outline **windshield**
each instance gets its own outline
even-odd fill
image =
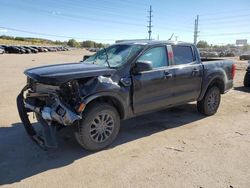
[[[113,45],[109,47],[101,50],[84,61],[83,63],[90,63],[99,65],[104,66],[109,66],[109,64],[111,68],[114,68],[119,67],[125,63],[132,57],[137,53],[143,49],[143,45]]]

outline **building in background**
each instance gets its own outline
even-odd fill
[[[243,46],[247,45],[247,39],[239,39],[237,40],[236,41],[236,45],[239,46]]]

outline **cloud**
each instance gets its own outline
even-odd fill
[[[0,28],[0,33],[4,33],[8,32],[8,29]]]

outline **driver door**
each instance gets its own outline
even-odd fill
[[[132,76],[133,82],[133,109],[136,114],[145,112],[159,109],[167,106],[171,104],[171,98],[173,98],[173,92],[170,85],[174,84],[173,77],[174,79],[174,71],[169,64],[167,53],[167,49],[166,46],[157,46],[148,50],[136,60],[138,61],[146,61],[151,62],[152,66],[152,70],[147,71],[143,71],[139,73],[137,73]]]

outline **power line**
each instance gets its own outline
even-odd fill
[[[117,24],[123,24],[136,26],[143,27],[145,26],[143,24],[139,24],[127,22],[118,21],[106,19],[100,18],[93,18],[89,16],[83,16],[71,14],[64,13],[58,12],[58,14],[55,10],[54,12],[52,11],[45,10],[43,9],[39,9],[34,7],[32,8],[24,7],[21,9],[31,10],[35,11],[34,10],[45,13],[50,15],[54,13],[55,16],[59,16],[73,18],[84,20],[97,22],[101,22],[103,23],[105,22]],[[12,6],[15,7],[20,9],[20,7],[16,6]]]
[[[118,9],[111,9],[111,11],[106,9],[107,8],[102,8],[90,6],[89,4],[85,5],[84,5],[83,9],[85,8],[89,8],[93,10],[98,11],[98,13],[105,13],[105,17],[107,15],[113,15],[117,17],[115,18],[125,18],[132,19],[130,18],[134,19],[138,18],[138,14],[137,16],[133,16],[130,14],[126,13],[126,15],[123,15],[121,10],[118,10],[120,12],[116,12],[117,10]],[[76,5],[78,6],[73,5],[73,6],[71,5],[70,7],[70,4],[68,4],[62,7],[64,7],[66,6],[68,8],[72,7],[70,8],[74,9],[78,8],[81,6],[79,5],[80,6]],[[61,7],[64,4],[60,4]],[[54,0],[53,2],[55,2]]]
[[[58,17],[62,17],[65,19],[69,19],[74,21],[85,20],[89,22],[99,22],[107,24],[110,23],[125,25],[130,25],[138,27],[144,27],[144,25],[140,24],[133,23],[129,22],[117,21],[108,19],[98,18],[94,18],[89,16],[85,16],[72,14],[65,13],[58,11],[53,11],[41,9],[36,7],[26,6],[21,6],[11,5],[7,4],[7,6],[11,6],[12,8],[14,7],[22,10],[26,10],[38,12],[42,12],[42,13],[50,15],[53,14],[53,16]],[[188,32],[192,32],[191,29],[186,29],[182,26],[175,26],[171,24],[171,26],[163,27],[162,26],[156,27],[162,29],[180,30]],[[6,6],[4,3],[2,5]]]
[[[135,23],[119,21],[109,20],[111,19],[106,19],[102,18],[106,15],[101,16],[103,17],[101,18],[92,18],[94,17],[73,14],[69,14],[64,12],[58,11],[54,11],[42,9],[36,7],[32,7],[27,4],[28,5],[23,6],[19,6],[11,4],[7,4],[7,6],[11,6],[13,9],[13,7],[18,8],[22,10],[25,10],[23,9],[34,11],[34,10],[48,14],[52,14],[53,11],[54,15],[55,16],[67,18],[71,18],[81,20],[81,19],[84,20],[98,22],[103,22],[101,23],[107,22],[119,24],[133,25],[134,26],[144,27],[144,25]],[[174,26],[172,23],[171,26],[166,26],[168,27],[162,26],[160,26],[156,28],[169,29],[174,29],[172,30],[180,29],[188,32],[192,32],[190,27],[184,26],[183,27],[183,23],[181,26]],[[121,14],[114,14],[112,10],[112,12],[109,11],[108,13],[121,17]],[[130,16],[130,19],[128,20],[135,20],[135,17],[132,17],[131,14],[125,16]],[[95,7],[96,10],[99,7]],[[77,6],[78,8],[81,6]],[[54,3],[54,0],[53,2],[50,3]],[[86,5],[83,6],[86,7]],[[69,6],[68,4],[67,7]],[[104,10],[106,9],[101,9]],[[189,29],[184,29],[187,28]],[[68,0],[64,0],[66,1]],[[60,5],[62,5],[61,3]],[[117,16],[116,18],[118,18]],[[138,16],[137,17],[138,19]],[[162,19],[162,16],[161,17]]]
[[[59,5],[57,2],[59,1],[54,1],[50,2],[53,3],[59,6],[66,5],[62,7],[64,8],[64,9],[69,7],[69,6],[75,9],[79,9],[84,10],[86,8],[90,8],[92,10],[105,10],[107,12],[111,12],[109,11],[120,13],[123,11],[128,12],[133,12],[138,13],[138,10],[141,10],[137,8],[137,10],[131,9],[124,9],[125,6],[120,7],[110,5],[110,3],[108,6],[104,6],[99,4],[98,7],[95,3],[95,5],[88,3],[92,1],[90,1],[86,4],[78,3],[74,1],[70,1],[70,2],[66,0],[60,0],[60,1]],[[64,3],[64,4],[62,3],[63,1]]]
[[[249,20],[250,18],[250,17],[247,16],[250,16],[250,14],[244,14],[246,15],[237,16],[233,16],[221,17],[220,19],[220,17],[208,19],[202,19],[203,22],[208,23],[219,22],[232,21],[245,20]]]
[[[237,35],[246,34],[250,34],[250,32],[239,32],[237,33],[222,33],[212,34],[200,35],[201,37],[208,36],[224,36]]]
[[[218,16],[215,18],[208,18],[202,19],[206,21],[213,20],[211,21],[218,20],[225,20],[239,18],[247,18],[245,17],[250,16],[250,14],[245,14],[243,15],[237,15],[231,16],[233,15],[229,16],[219,17]]]
[[[125,4],[131,6],[135,6],[140,7],[144,6],[145,7],[149,5],[147,4],[141,3],[141,2],[139,3],[135,1],[130,1],[126,0],[128,1],[122,0],[116,0],[114,1],[110,0],[112,1],[106,0],[100,0],[102,1],[96,0],[91,0],[91,2],[93,1],[97,2],[95,3],[102,2],[106,2],[110,4],[108,5],[118,3]],[[81,0],[80,1],[74,0],[74,2],[77,2],[82,3],[84,0],[83,1]],[[87,0],[88,4],[90,1]],[[67,2],[72,2],[70,1],[69,1]]]
[[[208,15],[208,16],[211,15],[217,15],[224,14],[227,13],[225,14],[229,13],[231,16],[233,11],[234,13],[239,11],[240,12],[245,11],[249,11],[250,9],[248,8],[246,9],[239,9],[229,10],[214,12],[207,13],[203,14],[205,13],[200,14],[200,16],[205,17]]]
[[[110,41],[114,41],[117,39],[109,39],[105,38],[107,39],[101,38],[89,38],[77,37],[71,36],[59,35],[44,33],[30,31],[24,30],[13,28],[0,26],[1,29],[7,29],[7,30],[19,32],[31,34],[44,36],[55,37],[63,38],[72,39],[72,38],[80,40],[101,40]]]
[[[200,30],[201,32],[206,31],[215,31],[216,28],[217,33],[220,29],[221,30],[229,29],[237,27],[237,29],[241,29],[242,27],[242,29],[246,27],[246,24],[250,23],[248,22],[242,23],[242,22],[240,23],[224,23],[212,25],[199,24]]]

